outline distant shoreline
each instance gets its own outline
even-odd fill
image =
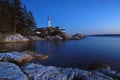
[[[88,36],[92,36],[95,37],[93,36],[99,37],[103,37],[101,36],[106,37],[120,37],[120,34],[97,34],[93,35],[86,35]]]

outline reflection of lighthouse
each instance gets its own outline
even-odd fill
[[[48,27],[51,27],[50,21],[50,17],[48,17]]]

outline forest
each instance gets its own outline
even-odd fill
[[[31,11],[27,10],[26,6],[23,4],[22,4],[20,0],[0,0],[0,33],[3,34],[7,33],[8,34],[12,34],[19,33],[23,35],[32,35],[35,29],[36,29],[36,25],[33,15]]]

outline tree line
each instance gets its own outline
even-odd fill
[[[32,12],[27,10],[25,5],[21,4],[20,0],[0,0],[0,33],[20,33],[24,35],[31,35],[35,29],[36,27],[36,25]]]

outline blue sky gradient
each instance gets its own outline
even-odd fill
[[[61,28],[67,29],[66,30],[67,32],[71,34],[77,33],[84,34],[120,34],[120,0],[21,0],[22,3],[26,5],[27,9],[32,11],[35,18],[36,23],[38,27],[46,27],[47,25],[47,21],[48,15],[51,19],[51,25],[54,26],[58,26]]]

